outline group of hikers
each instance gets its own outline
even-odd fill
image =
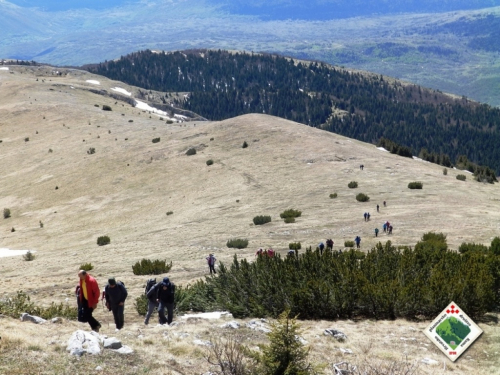
[[[100,299],[106,306],[108,311],[112,311],[117,332],[124,327],[124,306],[128,293],[123,282],[117,280],[113,277],[108,279],[108,282],[103,291],[102,296],[96,279],[84,270],[79,270],[78,275],[80,281],[76,288],[75,292],[78,308],[78,321],[88,323],[93,331],[99,332],[101,325],[93,316],[93,312],[97,307]],[[148,310],[143,324],[148,325],[151,316],[156,308],[158,309],[159,319],[159,325],[171,324],[173,317],[175,286],[168,277],[164,277],[158,284],[155,279],[148,280],[145,291],[148,301]],[[165,309],[167,309],[167,317],[165,314]]]

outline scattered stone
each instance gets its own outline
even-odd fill
[[[132,354],[134,352],[133,349],[125,345],[124,345],[118,349],[114,350],[114,352],[121,354]]]
[[[400,339],[403,341],[416,341],[416,338],[409,338],[401,337]]]
[[[346,341],[347,340],[347,336],[342,332],[335,329],[325,329],[324,334],[325,335],[330,335],[334,337],[337,341],[342,342]]]
[[[421,360],[422,363],[429,365],[436,366],[434,365],[439,365],[439,362],[437,361],[426,357]]]
[[[63,322],[63,319],[59,317],[56,317],[52,319],[51,322],[55,324],[59,324]]]
[[[295,339],[298,341],[303,345],[307,345],[308,343],[305,339],[300,336],[296,335],[295,334]]]
[[[122,347],[122,345],[121,341],[114,337],[112,337],[110,338],[104,339],[103,346],[106,349],[118,349]]]
[[[272,332],[271,331],[271,329],[265,324],[260,321],[254,320],[252,320],[246,324],[247,327],[253,330],[260,331],[266,333]]]
[[[229,322],[222,325],[221,324],[221,328],[227,328],[236,329],[240,328],[240,324],[238,322],[234,321],[231,321]]]
[[[339,348],[342,353],[345,354],[353,354],[352,350],[349,349]]]
[[[95,369],[95,371],[103,371],[103,368],[101,366],[97,366]]]
[[[32,322],[36,324],[42,324],[46,322],[46,320],[40,317],[30,315],[26,313],[22,313],[24,314],[21,314],[21,318],[20,318],[22,322],[28,321]]]
[[[66,349],[71,355],[81,356],[85,353],[94,354],[100,354],[101,351],[99,338],[89,333],[82,330],[78,330],[73,333],[68,342]]]
[[[212,343],[210,341],[202,340],[196,339],[198,340],[194,340],[193,342],[195,345],[206,346],[212,346]]]

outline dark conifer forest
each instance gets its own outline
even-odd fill
[[[300,62],[274,55],[246,53],[233,53],[225,51],[194,50],[170,53],[157,53],[147,50],[124,56],[119,59],[85,67],[89,71],[142,88],[165,92],[164,102],[170,102],[168,92],[181,92],[188,93],[184,100],[175,102],[176,106],[195,112],[210,120],[221,120],[249,113],[262,113],[277,116],[367,142],[376,144],[382,137],[403,147],[413,155],[441,155],[435,160],[446,160],[445,166],[454,164],[465,156],[472,165],[481,165],[494,169],[487,172],[489,182],[495,181],[494,175],[500,173],[500,114],[500,109],[468,100],[465,96],[460,98],[374,74],[352,71],[318,62]]]

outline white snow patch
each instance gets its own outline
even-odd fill
[[[377,149],[382,151],[389,152],[389,151],[382,147],[377,147]]]
[[[142,102],[138,100],[135,100],[135,106],[136,108],[152,112],[160,115],[167,116],[167,113],[156,108],[150,106],[146,103]]]
[[[32,250],[11,250],[7,248],[0,248],[0,258],[4,257],[19,256],[26,254],[29,251],[33,252],[31,253],[37,252]]]
[[[174,117],[181,119],[187,119],[187,117],[182,115],[176,114],[174,114]]]
[[[7,67],[0,67],[0,70],[8,71],[10,69]]]
[[[188,314],[181,316],[180,318],[184,319],[191,318],[214,319],[228,318],[232,318],[232,314],[228,312],[210,312],[208,313]]]
[[[95,84],[96,85],[100,85],[100,82],[96,80],[86,80],[87,83]]]
[[[111,90],[121,93],[126,95],[131,96],[131,92],[129,92],[126,90],[122,88],[116,87],[115,88],[111,88]]]

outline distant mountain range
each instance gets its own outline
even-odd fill
[[[500,0],[410,1],[315,0],[308,2],[282,0],[262,1],[197,0],[91,1],[51,1],[15,0],[11,2],[0,0],[0,24],[3,28],[0,43],[0,57],[41,61],[61,65],[77,65],[115,59],[132,52],[145,48],[168,51],[195,48],[207,48],[271,52],[376,72],[494,105],[500,105],[500,62],[498,55],[500,48],[500,7]]]

